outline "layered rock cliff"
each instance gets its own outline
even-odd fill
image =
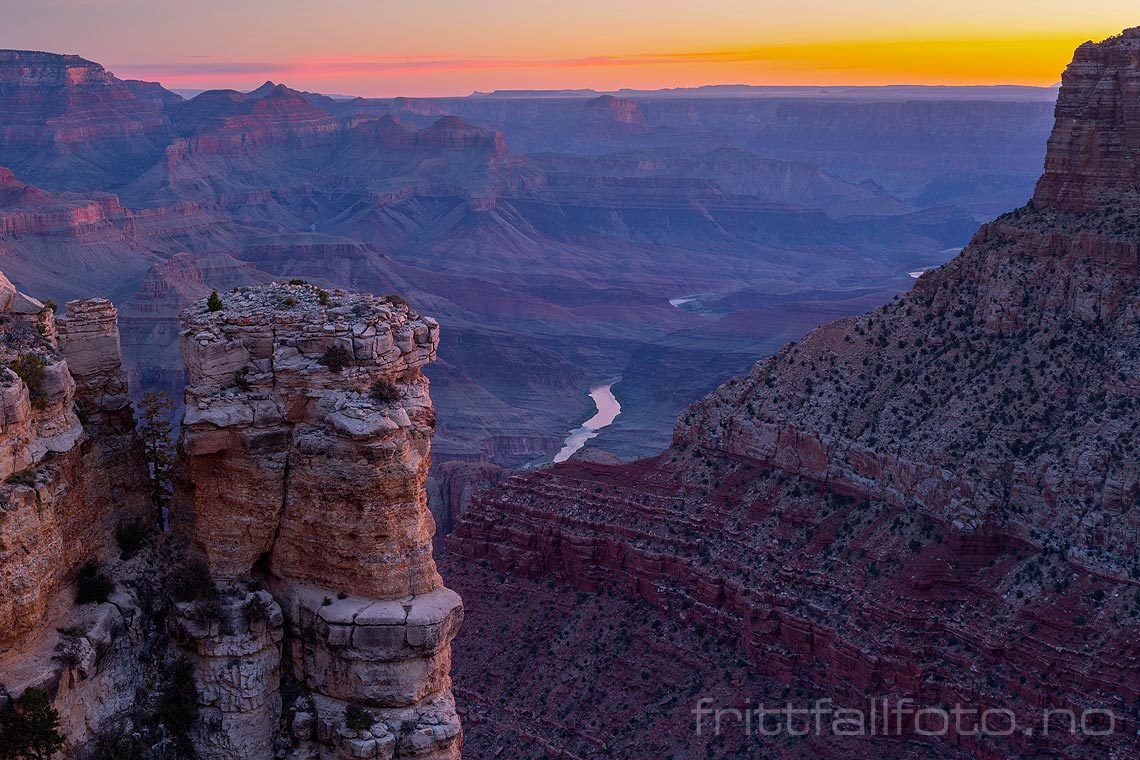
[[[100,65],[76,56],[32,51],[0,50],[0,109],[5,115],[0,131],[0,164],[35,172],[39,181],[53,189],[97,189],[121,183],[157,159],[172,131],[152,94],[144,98],[136,93],[141,89],[163,92],[164,97],[176,96],[148,83],[128,83],[114,77]]]
[[[278,667],[308,694],[286,706],[292,757],[458,757],[461,735],[450,690],[450,643],[463,617],[459,597],[444,587],[430,554],[434,524],[427,509],[425,487],[434,414],[421,368],[436,357],[438,324],[416,314],[404,302],[297,284],[237,289],[222,296],[223,308],[211,312],[201,300],[183,312],[181,336],[188,377],[180,447],[184,469],[176,498],[176,524],[206,558],[213,578],[226,585],[257,578],[266,581],[283,614],[286,638],[277,662],[271,640],[251,629],[242,644],[258,651],[249,664],[263,684],[252,710],[263,718],[242,717],[243,707],[219,707],[233,724],[250,726],[244,741],[263,748],[272,742],[273,712],[282,708],[271,695]],[[201,674],[233,644],[201,631],[194,634]],[[241,757],[237,749],[201,741],[199,751],[210,757]]]
[[[144,511],[145,477],[134,438],[133,420],[121,371],[115,313],[110,303],[99,299],[69,303],[69,313],[55,324],[51,309],[18,292],[0,274],[0,310],[3,412],[0,422],[0,542],[5,560],[0,565],[4,591],[0,596],[0,642],[35,630],[50,603],[85,561],[109,552],[117,520],[138,518]]]
[[[70,302],[65,315],[53,320],[53,310],[15,290],[0,274],[0,483],[0,713],[30,687],[47,689],[59,711],[67,756],[79,756],[95,730],[120,718],[133,705],[133,684],[139,681],[138,648],[143,634],[135,600],[118,588],[109,588],[110,599],[78,599],[73,582],[82,567],[94,568],[117,556],[116,535],[153,517],[147,497],[147,476],[122,375],[115,310],[105,299]]]
[[[1090,42],[1079,47],[1062,80],[1062,93],[1055,112],[1056,123],[1050,138],[1044,173],[1034,196],[1035,205],[1067,212],[1104,210],[1111,202],[1135,207],[1140,180],[1137,167],[1140,144],[1140,31],[1131,28],[1113,40],[1098,44]]]
[[[901,737],[935,743],[936,752],[961,751],[992,758],[1051,752],[1076,756],[1133,756],[1140,678],[1140,568],[1136,542],[1140,496],[1140,202],[1135,193],[1138,30],[1081,48],[1065,76],[1045,173],[1032,203],[983,227],[955,261],[921,277],[912,292],[869,314],[829,324],[728,383],[680,415],[670,450],[653,459],[625,466],[574,463],[512,479],[474,501],[450,544],[479,573],[484,568],[642,599],[712,636],[731,636],[765,675],[843,704],[861,706],[879,698],[1012,711],[1019,732],[997,736],[968,725],[930,737],[900,730]],[[1096,735],[1042,731],[1045,709],[1112,714]],[[519,622],[512,606],[474,596],[471,608],[491,607],[473,625],[508,628]],[[505,705],[488,720],[506,725],[516,688],[482,695]],[[825,758],[840,752],[805,738],[800,749]],[[642,738],[636,726],[610,740],[626,747]]]

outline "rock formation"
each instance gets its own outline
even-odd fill
[[[181,336],[188,377],[180,448],[184,471],[176,508],[176,522],[207,560],[214,579],[227,584],[262,577],[280,604],[286,630],[282,669],[310,695],[288,706],[294,757],[458,757],[461,736],[449,685],[450,643],[463,617],[459,597],[444,587],[430,555],[434,524],[427,509],[425,487],[434,414],[421,368],[434,359],[439,335],[436,321],[416,314],[400,301],[293,284],[237,289],[222,296],[223,308],[211,312],[203,299],[183,312]],[[218,704],[233,726],[248,726],[244,741],[262,746],[272,739],[275,681],[272,636],[252,627],[236,639],[201,630],[190,634],[200,654],[199,672],[216,672],[208,661],[226,657],[236,647],[253,647],[250,678],[262,683],[249,703],[252,715]],[[201,742],[198,750],[208,757],[241,757],[240,747]]]
[[[1045,173],[1032,203],[984,226],[954,262],[921,277],[912,292],[870,313],[824,326],[724,385],[679,416],[671,448],[656,458],[624,466],[574,463],[511,479],[474,500],[449,546],[473,564],[538,580],[557,579],[590,593],[604,589],[645,600],[713,636],[731,636],[765,675],[844,705],[863,706],[875,698],[912,699],[917,704],[1009,709],[1021,730],[1008,736],[981,735],[968,725],[935,738],[901,730],[901,736],[987,759],[1040,753],[1130,756],[1134,752],[1140,679],[1140,594],[1137,590],[1140,486],[1140,198],[1135,194],[1140,30],[1080,48],[1064,79]],[[1049,707],[1113,715],[1096,736],[1042,731]],[[492,605],[478,624],[510,628],[519,615],[503,602],[471,598],[471,609]],[[516,708],[506,690],[482,695],[507,702],[497,721]],[[839,750],[813,747],[816,756],[835,756]]]
[[[105,604],[76,606],[73,582],[81,566],[113,558],[118,529],[153,519],[147,499],[147,480],[121,370],[115,309],[103,299],[69,302],[67,315],[53,320],[52,309],[17,291],[0,274],[0,506],[0,709],[30,686],[46,688],[54,697],[70,757],[91,740],[93,729],[120,717],[133,703],[141,633],[134,600],[117,588]]]
[[[0,411],[0,722],[31,686],[46,689],[61,719],[67,757],[115,756],[161,745],[204,758],[458,758],[462,738],[450,687],[450,643],[463,620],[460,597],[443,586],[431,557],[432,523],[425,490],[434,413],[420,368],[435,357],[439,326],[402,302],[296,285],[245,288],[226,294],[224,308],[210,312],[202,300],[184,313],[182,334],[189,382],[181,443],[183,478],[172,515],[185,548],[172,536],[146,537],[158,520],[121,363],[116,309],[104,298],[70,302],[60,318],[0,277]]]
[[[1056,104],[1056,124],[1050,139],[1044,174],[1038,184],[1033,203],[1039,207],[1069,212],[1102,211],[1109,202],[1130,206],[1136,205],[1140,183],[1137,155],[1140,150],[1140,75],[1137,58],[1140,53],[1140,31],[1131,28],[1109,44],[1086,43],[1078,49],[1062,80],[1063,95]]]
[[[114,308],[106,301],[71,302],[69,316],[60,319],[58,339],[51,309],[17,291],[0,274],[0,325],[3,329],[0,434],[0,578],[0,642],[31,631],[40,623],[50,602],[84,562],[109,551],[116,520],[134,518],[141,510],[141,473],[130,471],[140,463],[133,449],[133,425],[120,368]],[[88,435],[77,411],[96,436]]]
[[[141,99],[132,86],[113,76],[100,65],[76,56],[30,51],[0,50],[0,111],[5,115],[0,134],[0,165],[36,171],[39,182],[56,190],[93,190],[117,184],[157,159],[172,130],[151,96]],[[150,83],[136,83],[144,88]]]

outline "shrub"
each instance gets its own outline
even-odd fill
[[[10,318],[0,321],[0,338],[7,347],[14,348],[26,348],[38,345],[42,342],[42,335],[33,323],[19,318]]]
[[[250,370],[249,367],[244,367],[236,372],[234,380],[236,386],[243,391],[248,391],[251,389],[252,385],[249,379]]]
[[[372,714],[364,708],[358,705],[349,705],[346,709],[345,718],[347,727],[352,730],[359,731],[365,731],[370,729],[374,721]]]
[[[330,370],[338,374],[353,363],[353,359],[351,352],[342,345],[338,343],[328,347],[322,356],[319,361]]]
[[[220,594],[214,594],[195,600],[189,607],[186,613],[189,618],[198,622],[207,624],[217,621],[223,621],[224,608]],[[228,633],[224,629],[223,634]]]
[[[330,301],[330,297],[327,291],[322,289],[318,289],[317,294],[320,305],[325,306],[329,305]]]
[[[259,594],[254,594],[243,603],[242,610],[246,619],[251,625],[255,623],[265,623],[269,620],[271,613],[270,607]]]
[[[149,528],[143,521],[125,521],[118,524],[115,529],[115,537],[123,559],[128,559],[136,553],[145,543],[149,534]]]
[[[47,692],[39,688],[28,688],[16,705],[0,713],[0,758],[19,760],[47,760],[61,749],[65,740],[59,730],[60,724],[58,712],[53,708]]]
[[[141,736],[128,730],[127,725],[119,725],[105,729],[94,737],[90,760],[145,760],[149,755],[149,749]]]
[[[198,720],[199,706],[198,696],[194,676],[194,666],[189,658],[181,657],[170,663],[167,672],[168,680],[163,684],[156,700],[157,716],[168,729],[176,736],[185,736],[193,730]]]
[[[8,365],[20,378],[28,388],[30,397],[34,405],[38,408],[42,408],[46,404],[46,399],[43,394],[43,384],[47,362],[43,357],[35,353],[23,353],[13,360]]]
[[[206,599],[218,596],[218,590],[211,577],[206,562],[200,557],[185,551],[177,553],[169,564],[165,579],[166,592],[174,602],[186,602]]]
[[[372,399],[380,403],[393,403],[399,400],[400,396],[399,389],[393,382],[383,379],[377,379],[371,386],[370,391],[370,395]]]
[[[41,299],[41,302],[46,309],[49,309],[58,314],[59,308],[55,301],[49,298]]]
[[[207,300],[207,307],[208,311],[213,312],[221,311],[224,307],[223,303],[216,290],[213,290]]]
[[[398,306],[410,307],[410,303],[400,294],[391,294],[386,297],[388,301]]]
[[[94,562],[89,562],[81,568],[77,577],[77,589],[76,604],[105,603],[114,588],[114,581]]]
[[[80,661],[80,644],[78,638],[71,636],[63,635],[57,643],[55,647],[52,659],[68,668],[76,666]]]
[[[306,280],[299,278],[294,278],[289,280],[288,284],[291,285],[303,286],[308,284]]]
[[[32,466],[10,476],[7,482],[13,485],[21,485],[35,488],[38,477],[38,471],[36,467]]]

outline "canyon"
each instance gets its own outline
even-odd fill
[[[1079,47],[1059,89],[719,88],[653,93],[477,93],[467,98],[336,99],[270,82],[251,92],[209,91],[187,100],[153,83],[122,80],[79,56],[0,50],[0,197],[0,643],[0,722],[27,715],[42,697],[59,717],[60,755],[88,760],[159,757],[319,759],[505,757],[1135,757],[1140,721],[1140,241],[1140,29]],[[988,732],[923,724],[872,734],[755,734],[738,721],[713,733],[693,725],[700,708],[818,702],[857,710],[887,702],[1001,712],[1022,731]],[[566,434],[592,417],[609,422],[557,465]],[[1049,710],[1082,715],[1082,731],[1049,731]]]
[[[174,329],[179,309],[211,290],[297,277],[320,285],[401,294],[447,323],[439,360],[428,368],[441,414],[434,461],[485,462],[509,468],[551,460],[566,432],[590,416],[586,390],[615,376],[626,413],[590,445],[626,458],[649,455],[668,444],[672,421],[685,404],[750,366],[754,358],[838,316],[856,314],[910,287],[909,271],[943,263],[983,219],[1027,197],[1042,157],[1054,90],[1029,88],[739,89],[665,93],[491,93],[462,98],[338,99],[268,83],[250,92],[208,91],[186,100],[154,83],[120,80],[97,64],[74,56],[7,51],[0,58],[0,166],[7,166],[0,244],[4,272],[24,291],[59,302],[96,295],[113,299],[122,314],[124,362],[136,395],[150,387],[178,397],[185,381]],[[701,303],[677,310],[668,303],[680,293],[701,293]]]
[[[514,476],[474,496],[449,540],[443,567],[468,602],[468,626],[481,634],[457,641],[456,679],[474,684],[470,744],[517,756],[631,756],[646,746],[674,756],[798,756],[1135,757],[1140,698],[1140,567],[1137,563],[1138,443],[1140,432],[1140,204],[1135,175],[1140,148],[1131,115],[1140,101],[1140,29],[1079,48],[1063,79],[1045,169],[1030,203],[983,226],[956,259],[919,277],[913,290],[865,314],[835,321],[784,347],[681,412],[666,451],[634,463],[574,462]],[[852,709],[881,703],[1007,711],[1017,732],[978,731],[978,724],[908,724],[881,737],[746,733],[739,722],[720,736],[699,736],[693,718],[702,696],[715,707],[739,709],[755,700],[806,707],[821,698]],[[531,650],[524,671],[484,643],[534,630],[535,608],[557,616],[548,645]],[[534,675],[550,667],[568,674],[557,690],[567,709],[535,712],[529,708],[542,688]],[[1101,716],[1093,731],[1049,732],[1048,709]],[[574,646],[583,646],[602,671],[574,663]],[[629,650],[628,665],[605,659],[604,653]],[[708,670],[723,663],[724,682],[709,682]],[[509,684],[494,677],[491,668],[515,673]]]

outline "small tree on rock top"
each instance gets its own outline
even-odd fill
[[[207,309],[211,312],[216,312],[223,309],[223,303],[217,291],[213,290],[207,300]]]

